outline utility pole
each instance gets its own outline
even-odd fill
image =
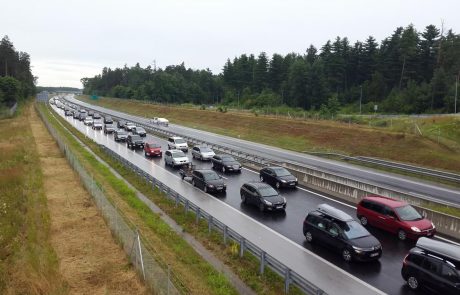
[[[362,84],[360,87],[360,116],[362,113]]]

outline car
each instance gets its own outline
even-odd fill
[[[179,150],[169,150],[165,151],[164,156],[165,165],[169,165],[173,167],[187,165],[191,162],[190,161],[183,151]]]
[[[93,119],[96,120],[97,119],[101,119],[101,115],[98,113],[94,112],[93,115]]]
[[[188,151],[188,145],[186,141],[183,138],[175,136],[173,136],[168,138],[168,149],[175,149],[183,151],[185,153],[189,152]]]
[[[83,112],[80,112],[78,119],[80,121],[84,121],[87,116],[87,114]]]
[[[105,116],[103,122],[104,120],[104,124],[113,124],[113,119],[109,116]]]
[[[130,122],[128,122],[124,125],[124,129],[128,132],[132,131],[134,127],[135,128],[136,127],[134,123]]]
[[[115,129],[114,125],[110,123],[106,123],[105,125],[104,123],[104,133],[107,134],[113,133],[115,130]]]
[[[240,189],[240,193],[241,199],[243,204],[249,204],[257,206],[261,212],[268,210],[273,211],[280,210],[285,211],[287,203],[286,199],[282,196],[268,184],[261,182],[249,182],[242,185]]]
[[[93,120],[92,118],[88,116],[88,118],[87,116],[84,120],[84,125],[89,126],[91,126],[93,124]]]
[[[73,112],[73,117],[74,119],[78,119],[80,115],[80,112],[76,110],[76,111]]]
[[[68,110],[66,111],[65,112],[65,116],[72,116],[72,114],[73,116],[72,111]]]
[[[211,160],[211,158],[215,156],[215,155],[214,151],[210,148],[205,146],[194,146],[191,151],[193,159],[194,158],[196,158],[202,160]]]
[[[432,292],[428,294],[437,294],[456,295],[460,294],[460,246],[424,237],[418,239],[415,247],[411,249],[404,259],[401,271],[401,275],[406,282],[408,287],[415,291],[422,289],[428,289]]]
[[[117,142],[125,142],[127,140],[128,134],[126,131],[122,130],[115,130],[114,135],[114,140]]]
[[[298,179],[291,174],[286,168],[273,166],[271,167],[266,167],[261,169],[259,173],[260,177],[260,181],[269,183],[274,186],[278,189],[282,187],[288,187],[295,188],[298,183]]]
[[[90,110],[88,112],[88,116],[93,117],[94,113],[94,111]]]
[[[350,262],[354,260],[359,261],[371,261],[378,260],[382,255],[382,247],[379,241],[372,235],[361,224],[346,213],[334,207],[327,204],[320,204],[317,209],[308,213],[303,224],[303,233],[307,242],[311,243],[316,242],[332,249],[342,254],[343,261]]]
[[[128,135],[126,142],[127,142],[127,147],[133,149],[143,149],[144,147],[144,142],[140,136],[136,135]]]
[[[132,133],[138,135],[142,137],[146,137],[146,132],[144,128],[137,126],[136,126],[132,129]]]
[[[121,120],[117,122],[117,128],[124,128],[124,126],[126,123],[126,121],[122,120]]]
[[[162,125],[166,127],[169,125],[169,120],[168,120],[165,118],[154,117],[152,120],[152,123],[158,125]]]
[[[432,222],[418,213],[413,207],[406,202],[386,197],[374,195],[369,195],[361,200],[357,206],[357,216],[363,226],[367,226],[368,225],[380,228],[386,231],[396,234],[400,240],[410,239],[415,240],[423,236],[432,237],[436,232],[436,228]]]
[[[212,166],[213,169],[220,170],[224,173],[229,172],[237,172],[241,173],[242,165],[231,156],[229,155],[221,154],[217,154],[211,158]]]
[[[226,185],[224,182],[222,177],[218,175],[215,171],[208,169],[201,169],[199,170],[194,170],[192,173],[192,185],[201,188],[205,193],[212,192],[216,193],[221,192],[226,193]]]
[[[93,122],[92,129],[97,130],[102,130],[103,128],[103,124],[101,120],[98,120],[94,119]]]
[[[144,153],[146,157],[157,156],[162,157],[162,154],[161,145],[155,143],[149,142],[144,144]]]

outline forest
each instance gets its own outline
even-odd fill
[[[421,33],[412,25],[396,28],[392,34],[380,42],[370,35],[366,40],[353,43],[346,37],[338,37],[334,40],[329,40],[320,48],[310,45],[304,53],[275,54],[268,56],[264,51],[256,56],[252,54],[243,54],[225,62],[221,73],[215,75],[208,69],[199,70],[186,68],[184,64],[167,66],[163,69],[149,66],[144,68],[139,65],[114,69],[104,68],[100,74],[94,77],[81,79],[85,94],[144,100],[173,104],[188,103],[203,105],[217,104],[248,109],[283,106],[313,111],[326,109],[333,113],[338,111],[370,113],[374,111],[374,105],[378,105],[379,113],[453,113],[460,68],[460,35],[450,30],[439,29],[434,25],[428,25]]]
[[[30,57],[28,53],[24,52],[16,51],[13,44],[10,40],[8,36],[4,36],[0,42],[0,107],[9,107],[13,105],[17,102],[25,99],[34,94],[35,94],[35,79],[31,72]]]

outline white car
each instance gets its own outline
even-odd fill
[[[191,149],[192,154],[192,157],[195,158],[202,160],[209,160],[215,155],[214,151],[210,148],[205,146],[196,146]]]
[[[186,155],[180,150],[169,150],[164,152],[164,157],[165,165],[169,165],[173,167],[186,165],[190,163],[190,161]]]
[[[102,130],[103,128],[103,124],[101,120],[94,120],[93,122],[92,129],[97,129]]]
[[[188,152],[188,145],[186,141],[182,138],[173,136],[168,138],[168,149],[175,149],[180,150],[186,153]]]
[[[93,123],[93,119],[90,117],[86,117],[84,120],[84,125],[89,126],[91,126]]]
[[[169,120],[168,120],[165,118],[154,117],[152,121],[154,124],[166,126],[166,128],[169,124]]]
[[[133,130],[136,126],[135,124],[131,122],[127,122],[125,125],[125,127],[124,127],[127,132],[133,131]]]

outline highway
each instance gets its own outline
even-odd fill
[[[176,191],[182,190],[192,198],[203,198],[203,195],[210,200],[230,206],[250,219],[239,217],[242,229],[250,229],[252,224],[251,219],[255,220],[283,236],[286,240],[312,252],[344,271],[389,294],[413,294],[406,286],[400,274],[403,258],[415,243],[408,241],[404,242],[400,241],[396,237],[376,229],[368,229],[380,241],[383,247],[383,255],[379,262],[365,263],[345,263],[339,254],[314,244],[308,244],[302,234],[302,223],[307,213],[316,208],[318,204],[327,203],[355,216],[356,212],[355,207],[337,201],[326,195],[303,188],[282,190],[282,194],[287,200],[287,208],[285,213],[259,212],[257,208],[243,205],[240,198],[239,189],[243,183],[253,180],[258,180],[258,173],[248,169],[244,169],[241,174],[224,174],[227,185],[227,194],[214,196],[207,195],[187,182],[180,180],[178,170],[165,166],[162,158],[146,159],[141,151],[132,151],[126,148],[126,144],[114,142],[113,135],[106,135],[101,131],[95,131],[69,116],[65,119],[89,137],[115,151],[138,166],[148,167],[148,172],[157,177],[165,173],[174,175],[175,177],[166,177]],[[298,248],[289,248],[277,244],[279,239],[267,234],[269,240],[265,240],[258,229],[253,234],[262,245],[270,248],[275,247],[271,255],[278,258],[286,256],[293,261],[305,261],[303,253],[299,254]],[[322,273],[316,264],[310,264],[306,267],[310,269],[309,276],[313,272],[325,278],[330,277],[331,273]],[[148,134],[146,141],[153,141],[162,145],[163,151],[167,148],[166,141]],[[344,291],[353,280],[350,276],[350,282],[343,286],[342,292],[329,294],[358,294],[358,290],[351,293]],[[192,161],[197,167],[210,168],[210,162]],[[329,278],[332,285],[337,280]],[[63,110],[57,110],[62,116]],[[224,216],[230,216],[226,212]]]
[[[344,177],[361,180],[368,183],[395,189],[401,192],[423,197],[424,196],[460,205],[460,191],[440,185],[420,181],[399,175],[387,173],[383,173],[376,170],[361,167],[350,164],[322,158],[291,151],[230,137],[186,127],[170,123],[169,127],[160,127],[160,128],[180,134],[186,134],[191,137],[210,142],[276,161],[287,161],[321,169]],[[145,118],[136,116],[89,104],[78,100],[71,96],[65,98],[74,103],[91,108],[136,122],[140,122],[144,124],[149,124],[149,120]]]

